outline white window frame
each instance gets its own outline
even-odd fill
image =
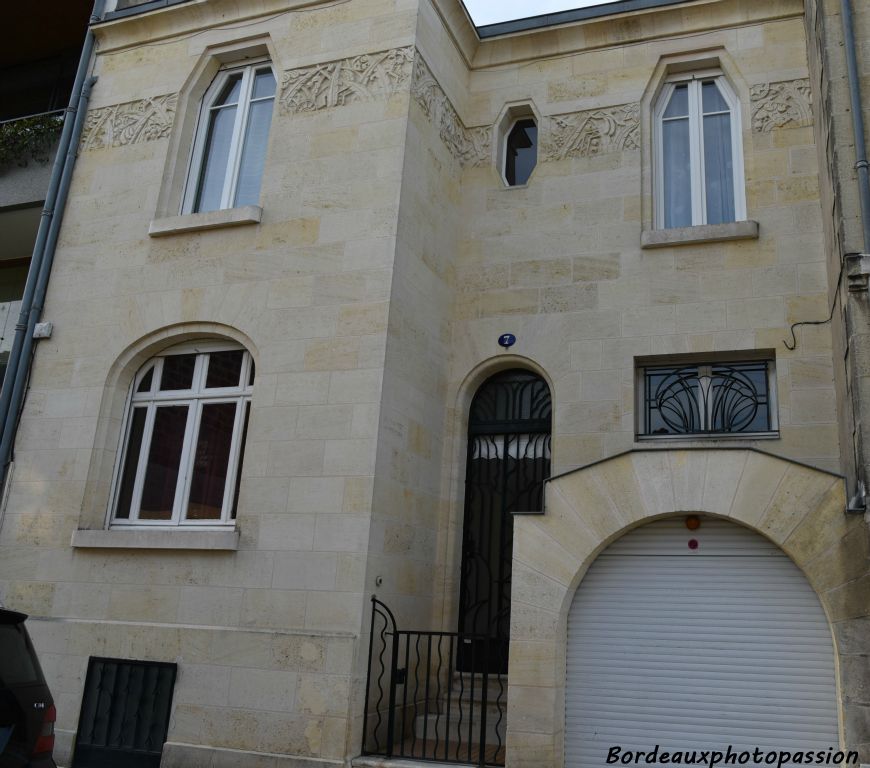
[[[521,115],[512,121],[504,132],[501,143],[501,162],[500,173],[502,180],[506,187],[513,189],[527,187],[536,168],[540,160],[539,154],[540,144],[540,130],[537,118],[533,115]],[[527,181],[521,184],[512,184],[507,180],[506,169],[508,158],[508,142],[511,134],[515,126],[522,121],[529,121],[533,122],[536,128],[536,144],[535,148],[536,156],[535,165]]]
[[[211,113],[214,101],[221,92],[228,79],[239,72],[243,74],[228,158],[228,166],[224,176],[224,182],[219,210],[232,208],[237,190],[239,171],[251,104],[270,99],[277,100],[277,77],[276,82],[276,92],[273,96],[251,99],[255,72],[268,68],[276,75],[268,57],[260,57],[241,66],[232,66],[221,69],[205,93],[202,99],[188,171],[181,214],[196,213],[194,206],[199,189],[201,172],[204,160]]]
[[[169,528],[188,527],[200,529],[224,529],[234,526],[233,505],[243,446],[245,415],[249,411],[253,386],[251,380],[253,361],[251,354],[240,345],[215,341],[175,345],[151,359],[141,367],[134,378],[127,400],[110,497],[110,524],[112,528]],[[187,520],[186,515],[193,473],[193,448],[198,437],[203,404],[237,403],[220,520]],[[170,405],[189,405],[171,520],[139,520],[139,514],[157,406]],[[134,411],[138,406],[147,408],[128,518],[118,518],[117,513]],[[209,353],[222,351],[243,351],[240,385],[235,387],[205,389]],[[184,354],[197,354],[191,388],[187,390],[160,391],[158,387],[165,358]],[[153,370],[150,391],[143,393],[137,392],[139,384]]]
[[[703,143],[703,107],[701,97],[701,86],[704,81],[715,81],[730,111],[735,221],[743,221],[747,219],[741,111],[740,101],[727,79],[720,70],[713,69],[671,75],[666,80],[656,102],[654,113],[655,211],[655,225],[657,229],[665,229],[664,190],[664,167],[663,116],[677,85],[688,84],[691,191],[692,195],[692,226],[701,226],[707,223]]]
[[[678,357],[667,356],[660,359],[647,359],[636,364],[635,373],[635,436],[637,441],[658,440],[675,440],[690,441],[764,439],[779,438],[780,423],[778,416],[776,361],[774,356],[749,352],[742,355],[713,355]],[[646,372],[648,368],[669,367],[697,367],[699,377],[710,376],[714,365],[742,364],[740,363],[765,363],[767,368],[768,406],[771,427],[769,431],[747,432],[710,432],[663,434],[648,434],[644,431],[646,423]],[[705,392],[701,384],[698,395],[698,410],[706,420],[710,414],[705,412]]]

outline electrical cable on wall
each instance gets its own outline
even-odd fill
[[[834,298],[831,307],[829,315],[826,320],[818,321],[802,321],[794,323],[790,326],[790,331],[792,339],[791,345],[787,340],[783,340],[784,346],[790,351],[794,351],[797,345],[797,341],[795,333],[795,329],[800,326],[809,325],[815,326],[827,324],[831,322],[839,298],[843,272],[844,272],[845,261],[841,261],[841,265],[836,286]]]

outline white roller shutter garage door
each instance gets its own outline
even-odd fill
[[[615,542],[594,561],[573,599],[568,622],[565,743],[566,768],[600,768],[614,745],[631,751],[670,750],[752,749],[823,750],[839,745],[832,636],[820,603],[802,573],[780,550],[759,535],[733,523],[701,516],[698,530],[688,530],[685,516],[645,525]]]

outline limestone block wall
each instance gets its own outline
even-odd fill
[[[835,284],[846,254],[864,251],[857,180],[855,140],[844,52],[840,3],[822,3],[811,0],[806,3],[806,20],[815,100],[818,105],[817,140],[820,154],[825,237],[831,286]],[[870,346],[866,330],[870,325],[870,307],[865,293],[851,294],[843,290],[835,314],[836,359],[844,362],[835,368],[844,458],[851,484],[850,493],[855,491],[857,480],[868,476],[870,465],[864,427],[870,405],[867,351]],[[867,48],[870,37],[870,17],[864,4],[852,2],[855,43],[861,92],[866,94],[870,86],[867,70]],[[869,115],[865,98],[865,123]]]
[[[28,612],[59,707],[57,758],[67,765],[88,654],[178,661],[180,670],[165,760],[171,765],[198,765],[201,746],[228,751],[229,762],[240,765],[261,751],[341,765],[349,749],[350,693],[367,590],[364,585],[399,203],[406,140],[415,12],[410,3],[367,0],[320,8],[274,0],[252,5],[210,0],[100,26],[96,86],[70,196],[45,312],[56,332],[38,351],[15,454],[15,466],[0,538],[0,595],[6,605]],[[253,352],[256,372],[238,510],[238,551],[181,551],[70,547],[73,531],[104,529],[128,386],[137,368],[150,356],[176,342],[205,337],[232,338]],[[261,223],[149,237],[150,222],[177,214],[199,97],[218,66],[254,54],[270,58],[279,84],[262,186]],[[324,72],[343,82],[334,92]]]
[[[0,595],[9,606],[29,612],[59,706],[59,757],[64,764],[76,724],[83,674],[89,653],[179,661],[180,671],[166,760],[169,765],[256,764],[256,751],[290,755],[288,765],[339,765],[359,751],[369,595],[376,590],[408,627],[453,629],[456,621],[468,404],[477,385],[500,368],[529,365],[549,380],[555,404],[553,470],[567,470],[640,445],[635,438],[635,357],[774,348],[780,434],[763,448],[832,472],[841,470],[830,328],[799,328],[794,352],[782,346],[792,323],[826,317],[830,299],[801,0],[726,0],[478,43],[454,0],[367,0],[308,6],[301,2],[207,0],[106,24],[98,30],[97,86],[74,180],[45,315],[55,324],[54,338],[39,345],[0,540]],[[138,365],[174,342],[205,337],[231,338],[251,350],[257,366],[239,505],[237,552],[70,548],[73,531],[103,529],[128,387]],[[640,240],[652,221],[649,105],[667,66],[718,61],[740,97],[749,218],[759,223],[758,239],[643,249]],[[148,227],[177,215],[199,97],[220,64],[261,54],[270,57],[280,82],[262,187],[261,222],[151,238]],[[509,105],[532,109],[540,127],[539,164],[526,187],[506,189],[495,165],[501,121]],[[512,663],[510,726],[517,760],[531,755],[543,732],[556,754],[555,732],[522,726],[542,691],[524,692],[522,653]],[[517,335],[517,346],[504,353],[495,340],[505,331]],[[862,580],[845,556],[832,571]],[[850,537],[843,551],[859,552],[863,540]],[[682,441],[669,447],[711,446],[707,441]]]
[[[513,331],[519,340],[511,352],[536,360],[554,381],[556,406],[555,471],[573,467],[634,445],[634,356],[772,348],[776,353],[781,437],[767,448],[835,470],[839,465],[829,328],[803,327],[794,353],[785,348],[791,323],[827,316],[827,290],[815,151],[810,120],[798,117],[781,125],[759,121],[759,85],[805,79],[807,74],[802,20],[797,18],[765,20],[737,29],[598,49],[544,59],[534,66],[474,71],[471,76],[481,122],[493,122],[501,104],[527,99],[541,112],[542,153],[527,187],[507,190],[489,165],[467,172],[463,187],[465,216],[458,271],[459,298],[455,327],[454,387],[473,366],[499,353],[496,340],[500,332]],[[640,248],[641,231],[651,228],[649,90],[663,56],[677,55],[688,60],[699,51],[718,51],[726,74],[732,66],[742,102],[748,218],[760,222],[760,238],[730,243],[712,242],[649,250]],[[615,126],[598,141],[584,144],[582,133],[604,132],[605,119]]]
[[[863,520],[843,515],[845,496],[842,478],[751,450],[635,451],[565,475],[547,484],[545,516],[518,518],[515,541],[508,707],[507,765],[540,768],[563,766],[565,656],[568,612],[576,590],[591,562],[611,541],[636,526],[678,510],[705,512],[730,519],[762,534],[780,546],[802,570],[817,594],[832,626],[839,668],[840,712],[844,745],[867,759],[866,709],[859,694],[866,685],[866,606],[870,597],[866,558],[854,554],[867,543]]]
[[[766,450],[836,472],[841,469],[830,327],[799,326],[795,350],[786,349],[792,323],[826,318],[829,294],[802,3],[788,2],[772,7],[728,0],[705,5],[703,14],[671,9],[486,41],[475,46],[460,35],[430,37],[448,63],[458,55],[469,69],[468,94],[455,100],[469,161],[463,165],[445,438],[443,538],[444,625],[452,625],[456,618],[468,404],[477,386],[496,370],[510,366],[533,367],[551,382],[554,405],[553,472],[558,473],[640,445],[635,436],[635,357],[747,350],[774,350],[780,430],[779,438],[756,442]],[[704,242],[653,249],[641,248],[642,233],[652,229],[651,103],[669,64],[684,68],[715,59],[740,97],[748,218],[759,223],[759,238],[733,242]],[[539,121],[538,165],[525,187],[506,188],[496,166],[499,123],[510,105],[528,105]],[[435,2],[439,20],[453,31],[449,3]],[[505,352],[496,342],[505,331],[517,335],[517,345]],[[684,441],[682,445],[710,446],[708,441]],[[747,440],[717,442],[745,446]]]

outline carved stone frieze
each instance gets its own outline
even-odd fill
[[[121,146],[169,137],[172,126],[177,103],[177,94],[168,94],[91,110],[86,118],[81,141],[81,150],[89,150]]]
[[[281,112],[285,114],[314,111],[359,102],[371,101],[388,97],[396,93],[408,82],[413,58],[413,47],[404,47],[322,63],[288,71],[283,75],[279,100]]]
[[[796,80],[759,84],[752,87],[750,92],[752,108],[752,127],[755,132],[769,132],[777,128],[806,126],[812,124],[812,102],[809,78]]]
[[[546,130],[543,135],[542,160],[558,160],[574,157],[588,157],[608,152],[638,149],[640,140],[639,104],[633,103],[624,105],[600,109],[550,116],[547,120]]]
[[[491,154],[491,130],[489,126],[467,128],[426,63],[418,53],[415,57],[411,87],[412,96],[428,118],[438,129],[440,137],[450,151],[462,165],[478,166],[489,162]]]

